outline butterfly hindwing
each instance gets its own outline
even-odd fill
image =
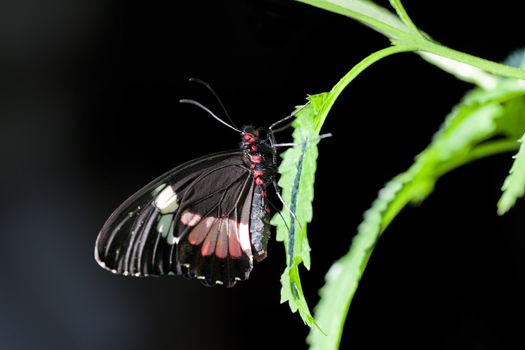
[[[250,241],[249,223],[254,184],[241,152],[228,152],[208,156],[186,163],[170,171],[153,181],[128,199],[110,216],[98,236],[95,251],[96,258],[100,265],[116,273],[138,276],[176,274],[182,274],[188,277],[201,279],[205,284],[224,284],[232,287],[237,280],[247,279],[252,268],[252,255]]]

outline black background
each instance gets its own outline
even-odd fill
[[[255,267],[250,279],[232,289],[208,288],[182,278],[138,279],[115,276],[100,269],[92,258],[95,236],[109,214],[125,198],[153,178],[177,164],[201,155],[236,147],[240,138],[195,107],[177,104],[180,98],[194,98],[219,111],[217,104],[204,89],[186,82],[193,75],[213,84],[237,124],[267,125],[285,116],[309,94],[326,91],[359,60],[388,44],[387,39],[352,20],[290,1],[159,1],[5,0],[0,3],[0,189],[2,195],[0,229],[0,349],[234,349],[303,348],[308,329],[285,305],[279,305],[279,278],[284,266],[283,247],[271,240],[269,258]],[[525,349],[523,337],[525,280],[523,203],[501,219],[494,208],[512,159],[506,154],[467,166],[441,179],[434,194],[418,208],[407,208],[393,223],[376,248],[354,300],[345,327],[342,347],[351,349],[408,348]],[[304,289],[312,307],[318,301],[317,292],[331,263],[346,252],[364,211],[387,180],[410,166],[414,156],[427,145],[444,116],[470,87],[409,53],[380,61],[351,84],[334,107],[322,131],[335,134],[321,143],[315,197],[315,218],[309,230],[312,253],[312,270],[303,274]],[[511,51],[523,45],[523,6],[516,8],[518,1],[449,1],[406,1],[405,5],[416,23],[433,37],[454,48],[500,62]]]

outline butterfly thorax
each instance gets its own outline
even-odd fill
[[[256,185],[265,185],[273,181],[274,178],[277,171],[276,158],[276,152],[271,142],[271,135],[265,128],[255,128],[251,126],[243,127],[241,149],[244,153],[247,165],[249,166],[253,176],[254,181]]]

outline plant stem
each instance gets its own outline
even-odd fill
[[[318,124],[316,126],[316,130],[319,132],[330,110],[338,97],[348,84],[367,68],[381,59],[394,54],[404,52],[408,52],[412,51],[412,48],[399,45],[395,45],[375,52],[368,56],[352,68],[331,90],[328,97],[323,105]]]
[[[401,5],[399,0],[390,0],[401,18],[396,16],[386,9],[377,5],[370,1],[356,0],[297,0],[301,2],[352,18],[374,29],[390,38],[396,46],[411,47],[411,51],[431,53],[452,60],[470,65],[491,73],[506,77],[525,80],[525,70],[500,64],[455,50],[449,48],[432,41],[421,34],[410,20]]]
[[[304,3],[335,13],[349,17],[366,25],[390,38],[398,38],[408,33],[410,31],[403,22],[396,16],[389,11],[382,7],[377,5],[371,1],[355,1],[333,0],[296,0]]]
[[[421,34],[416,26],[408,15],[403,5],[402,6],[401,0],[390,0],[390,2],[391,6],[395,9],[397,14],[400,18],[405,24],[409,28],[415,33],[421,36]]]
[[[417,40],[418,42],[413,44],[418,47],[415,51],[422,51],[432,53],[437,55],[443,57],[467,64],[481,69],[487,72],[501,76],[515,78],[525,80],[525,70],[501,64],[475,56],[452,49],[427,40]]]
[[[513,151],[518,149],[520,145],[515,139],[504,139],[484,143],[476,147],[470,152],[466,155],[458,158],[448,163],[444,166],[436,169],[436,177],[438,178],[447,173],[459,167],[476,160],[490,156],[502,153]]]

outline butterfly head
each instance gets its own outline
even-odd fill
[[[273,138],[270,130],[266,128],[261,127],[246,126],[242,128],[241,137],[242,135],[241,150],[253,155],[257,154],[262,153],[262,155],[275,153],[272,145],[273,143]]]

